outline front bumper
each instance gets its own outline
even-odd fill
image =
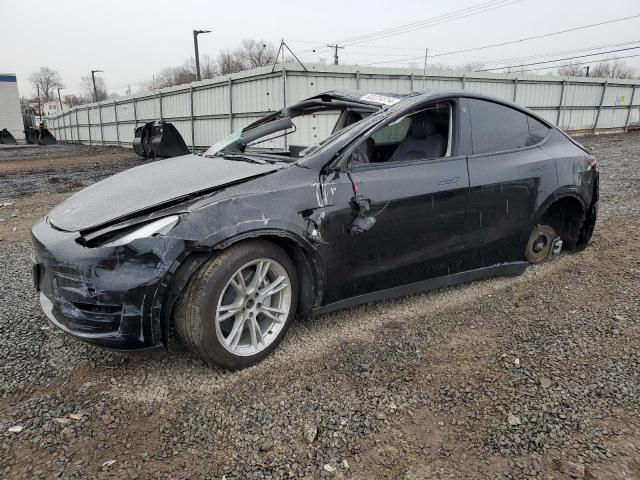
[[[33,226],[32,235],[34,250],[32,270],[36,289],[40,291],[40,301],[44,313],[55,326],[78,339],[113,349],[124,350],[139,350],[163,346],[163,338],[160,317],[167,273],[181,250],[176,240],[160,237],[137,240],[126,246],[107,248],[87,248],[77,242],[78,232],[66,232],[54,229],[44,219]]]

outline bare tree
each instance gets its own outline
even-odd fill
[[[181,65],[176,67],[168,67],[155,74],[154,80],[145,82],[144,87],[150,90],[174,86],[189,83],[196,80],[196,73],[195,60],[192,56]],[[200,60],[201,78],[205,79],[212,78],[217,74],[217,69],[215,60],[208,55],[203,55]]]
[[[262,40],[245,39],[241,41],[241,46],[234,51],[235,56],[240,60],[244,68],[247,69],[255,68],[265,66],[274,63],[277,51],[275,47],[272,43]]]
[[[611,61],[600,62],[592,68],[592,72],[591,76],[602,78],[609,78],[628,79],[635,78],[638,74],[634,69],[629,66],[623,61],[619,59],[615,59]]]
[[[191,72],[186,71],[181,67],[167,67],[155,74],[153,81],[146,82],[146,87],[151,90],[179,85],[184,83],[188,83],[194,80],[195,76],[191,74]]]
[[[63,96],[63,102],[72,107],[84,104],[89,102],[91,100],[81,95],[80,96],[72,94],[68,94]]]
[[[106,84],[103,78],[99,76],[95,76],[96,87],[94,93],[94,89],[91,75],[87,75],[89,76],[81,77],[81,87],[84,94],[91,102],[95,102],[102,101],[108,98]]]
[[[272,43],[262,40],[244,39],[239,47],[231,51],[227,50],[219,53],[217,59],[217,69],[220,75],[225,75],[249,69],[265,66],[275,62],[277,51],[275,47]]]
[[[244,39],[239,47],[233,50],[222,50],[215,59],[208,55],[201,55],[200,60],[201,79],[208,79],[220,75],[226,75],[249,69],[268,65],[274,62],[276,54],[276,50],[273,44],[262,40]],[[195,58],[191,57],[178,66],[164,68],[155,75],[153,80],[147,82],[143,85],[149,90],[174,86],[191,82],[196,80]]]
[[[573,77],[581,77],[585,76],[585,70],[582,66],[575,63],[566,63],[558,68],[557,71],[558,75],[562,76]]]
[[[219,73],[222,75],[226,75],[238,72],[246,69],[241,59],[238,58],[234,52],[228,50],[222,51],[218,54],[216,61]]]
[[[206,54],[200,57],[200,70],[202,79],[209,79],[213,78],[219,74],[216,62],[214,58]],[[192,56],[185,64],[189,64],[189,70],[193,72],[195,78],[195,60]]]
[[[37,72],[32,73],[29,79],[35,90],[39,89],[41,98],[46,101],[53,99],[54,97],[55,88],[63,86],[62,80],[58,72],[46,66],[42,66]]]

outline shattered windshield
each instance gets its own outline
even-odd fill
[[[236,130],[218,141],[204,152],[205,156],[223,156],[246,160],[248,156],[259,157],[266,161],[294,162],[312,153],[343,135],[368,117],[398,103],[399,99],[381,95],[349,96],[345,94],[337,95],[321,94],[260,118],[241,129]]]
[[[212,156],[219,153],[226,148],[238,141],[241,137],[243,129],[238,129],[227,136],[218,141],[214,144],[208,149],[204,152],[204,156]]]

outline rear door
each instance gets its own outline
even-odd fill
[[[537,146],[548,136],[548,128],[532,117],[518,110],[501,104],[479,99],[467,99],[463,102],[470,114],[472,138],[472,154],[468,159],[469,180],[470,184],[468,209],[465,221],[465,255],[459,259],[465,262],[463,269],[480,268],[498,263],[523,259],[525,241],[529,234],[530,222],[533,214],[542,201],[554,190],[557,181],[555,161]]]

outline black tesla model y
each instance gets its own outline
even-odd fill
[[[273,350],[297,316],[309,316],[349,306],[498,275],[513,275],[563,249],[580,250],[588,244],[595,225],[598,197],[598,177],[595,158],[578,143],[539,116],[514,104],[471,92],[415,93],[404,95],[335,91],[318,95],[267,116],[217,142],[208,151],[147,163],[93,184],[64,201],[33,227],[34,275],[44,313],[56,326],[79,339],[114,349],[132,350],[164,347],[172,324],[193,353],[208,362],[236,370],[259,361]],[[321,116],[335,122],[331,134],[308,145],[294,144],[301,132]]]

